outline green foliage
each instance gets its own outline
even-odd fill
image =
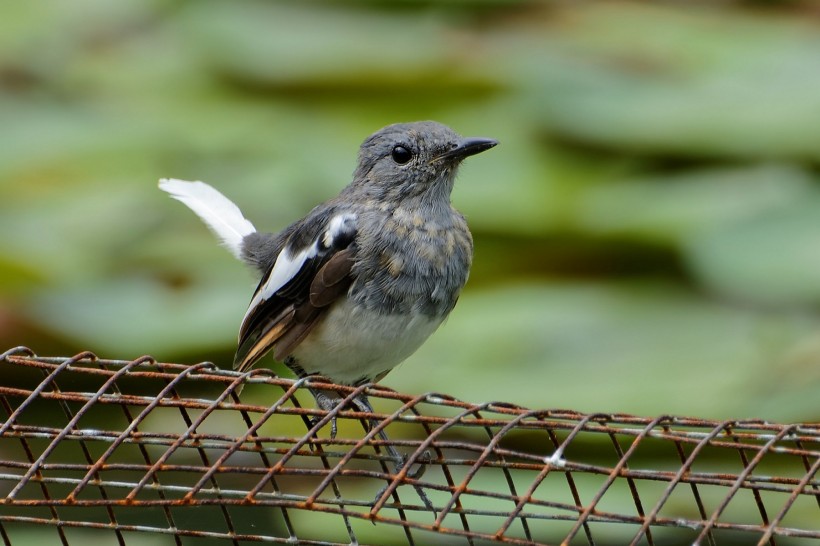
[[[816,169],[820,152],[820,33],[797,12],[769,10],[769,16],[736,5],[723,9],[616,3],[559,4],[516,2],[359,2],[355,3],[124,1],[83,1],[10,4],[0,22],[0,314],[2,345],[28,345],[45,355],[91,349],[111,358],[132,358],[146,352],[168,360],[212,357],[225,365],[255,279],[221,249],[193,215],[156,189],[158,177],[205,179],[236,201],[259,228],[278,230],[348,183],[360,140],[386,123],[428,118],[443,121],[465,134],[495,136],[502,146],[465,164],[454,197],[476,235],[476,264],[470,283],[451,319],[422,350],[384,380],[404,392],[443,391],[474,401],[506,400],[539,407],[565,406],[580,410],[799,420],[819,419],[816,393],[820,387],[820,199]]]

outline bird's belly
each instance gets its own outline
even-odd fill
[[[306,373],[323,375],[338,383],[353,384],[362,381],[370,381],[391,369],[411,355],[438,327],[443,319],[433,318],[420,313],[404,314],[381,314],[344,299],[334,305],[323,319],[292,353]]]

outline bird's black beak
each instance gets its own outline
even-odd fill
[[[477,137],[468,137],[463,139],[452,149],[436,157],[436,159],[451,159],[455,158],[462,159],[485,151],[497,145],[499,142],[493,139]]]

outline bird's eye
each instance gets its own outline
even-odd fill
[[[392,149],[391,156],[394,162],[401,165],[408,163],[412,159],[413,155],[408,149],[403,146],[397,146]]]

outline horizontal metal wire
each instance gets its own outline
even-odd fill
[[[563,410],[532,410],[507,403],[469,404],[442,394],[405,395],[377,386],[345,387],[313,379],[293,381],[260,369],[241,374],[205,362],[191,366],[157,362],[148,356],[133,361],[105,360],[86,352],[70,358],[41,358],[22,346],[0,354],[0,483],[5,499],[0,509],[0,539],[7,545],[30,540],[32,530],[68,545],[88,540],[88,532],[112,536],[121,545],[137,534],[157,534],[182,545],[187,537],[210,538],[232,544],[255,542],[315,544],[428,544],[433,543],[506,544],[811,544],[820,539],[820,423],[784,424],[741,420],[713,421],[664,415],[652,418],[613,414],[586,414]],[[338,393],[347,402],[366,394],[376,409],[372,414],[342,403],[329,413],[315,408],[307,387]],[[333,418],[338,422],[338,436],[327,436]],[[398,466],[390,450],[400,452],[407,463]]]

